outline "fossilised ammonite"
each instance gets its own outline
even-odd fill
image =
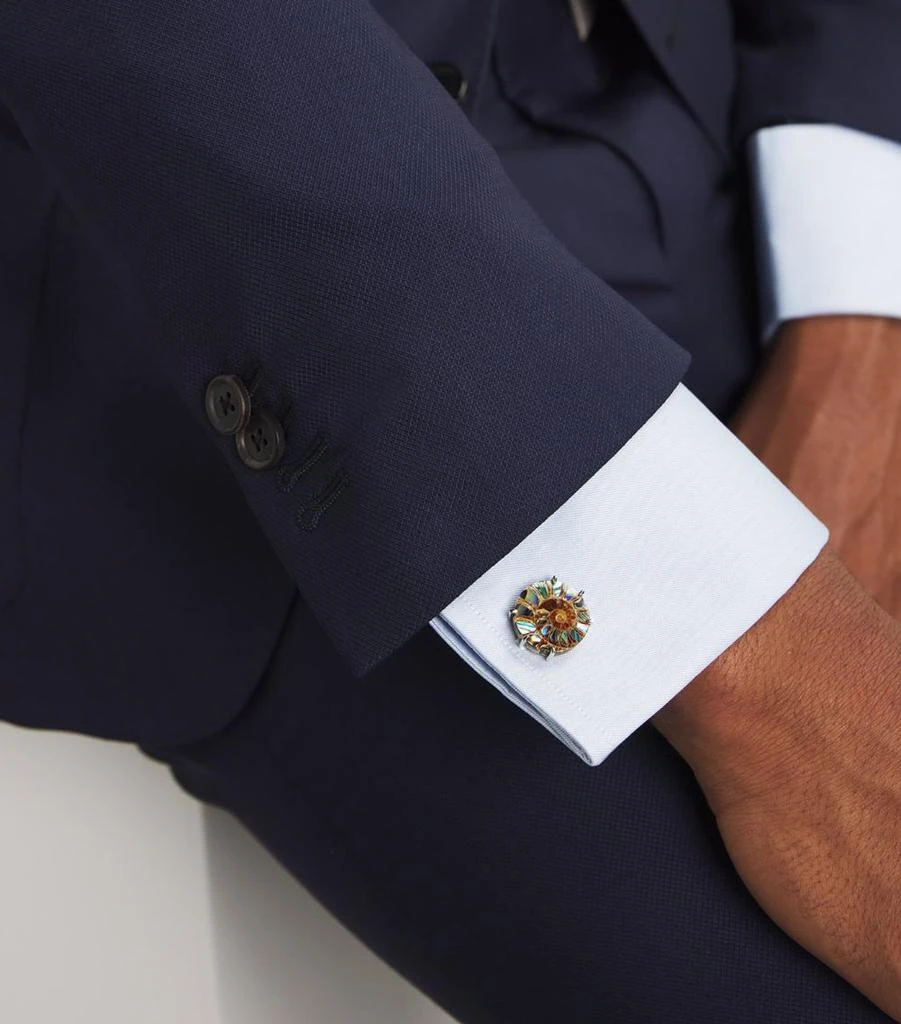
[[[516,603],[510,612],[514,633],[521,646],[526,646],[547,657],[573,650],[584,638],[590,626],[589,609],[584,605],[583,592],[572,593],[559,578],[555,576],[550,579],[537,581],[528,585],[520,594]]]

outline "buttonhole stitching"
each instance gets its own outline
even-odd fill
[[[323,489],[309,501],[297,509],[296,520],[299,527],[307,531],[311,531],[317,527],[322,517],[337,500],[349,485],[349,479],[343,469],[339,468]]]
[[[320,432],[300,457],[301,461],[296,460],[283,466],[280,472],[280,483],[282,492],[287,494],[291,492],[299,480],[323,458],[330,448],[330,441],[325,434]]]

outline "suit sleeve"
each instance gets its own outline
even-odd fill
[[[901,94],[901,3],[897,0],[733,0],[739,61],[734,120],[738,141],[746,141],[754,131],[773,125],[809,122],[838,124],[901,142],[901,106],[896,98]]]
[[[63,197],[120,268],[120,283],[155,330],[157,342],[146,358],[158,361],[205,431],[204,392],[215,374],[251,372],[257,401],[279,415],[287,446],[279,469],[263,473],[245,468],[229,438],[209,437],[233,467],[255,515],[311,609],[311,637],[322,630],[359,674],[386,657],[552,513],[623,446],[672,393],[685,370],[688,356],[560,247],[513,189],[493,153],[422,65],[363,0],[191,0],[0,0],[0,87],[5,102]]]

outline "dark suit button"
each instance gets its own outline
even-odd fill
[[[455,101],[461,102],[465,99],[469,85],[458,67],[448,62],[439,61],[429,64],[429,68],[438,80]]]
[[[207,387],[205,401],[206,412],[211,425],[220,433],[226,435],[236,434],[246,423],[251,414],[251,399],[246,386],[240,378],[232,375],[221,375],[214,378]]]
[[[237,453],[246,467],[257,470],[272,469],[280,460],[284,450],[284,433],[281,423],[268,411],[262,410],[253,413],[247,423],[236,435]]]

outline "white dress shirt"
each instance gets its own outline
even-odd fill
[[[430,624],[472,668],[590,764],[598,764],[754,624],[789,589],[827,543],[827,530],[682,384],[626,445],[554,514],[442,611]],[[785,320],[821,314],[873,314],[901,317],[901,146],[835,125],[790,125],[761,130],[750,143],[756,189],[764,323],[767,338]],[[585,640],[572,652],[547,660],[516,644],[508,613],[526,584],[555,575],[584,594],[593,621]],[[575,13],[581,34],[591,27]]]
[[[751,159],[758,200],[758,242],[765,336],[769,338],[781,322],[796,318],[830,314],[858,314],[901,318],[901,144],[847,128],[818,124],[777,126],[758,133],[751,142]]]

